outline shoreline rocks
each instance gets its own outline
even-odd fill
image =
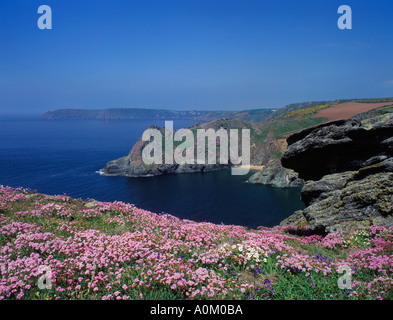
[[[293,135],[288,138],[288,148],[282,159],[282,165],[298,172],[300,178],[304,178],[306,182],[301,192],[301,198],[307,207],[281,222],[281,225],[297,225],[305,221],[309,224],[312,229],[324,228],[328,232],[335,232],[372,225],[379,225],[388,227],[393,225],[393,113],[378,115],[374,114],[370,116],[364,115],[347,120],[336,121],[305,130]]]
[[[274,187],[283,188],[300,187],[304,185],[304,180],[298,178],[298,174],[293,170],[282,167],[281,162],[277,162],[273,163],[269,163],[264,166],[262,170],[257,172],[250,177],[248,181],[255,184],[261,184],[270,185]]]

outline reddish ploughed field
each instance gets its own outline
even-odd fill
[[[376,103],[364,103],[348,102],[338,104],[322,110],[311,117],[316,118],[323,117],[329,119],[326,121],[332,121],[342,119],[346,119],[350,118],[355,115],[373,109],[384,106],[391,105],[393,104],[392,102]]]

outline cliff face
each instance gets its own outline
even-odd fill
[[[270,185],[274,187],[285,188],[295,187],[299,187],[303,186],[304,182],[303,180],[298,178],[298,174],[293,170],[282,167],[281,163],[272,161],[265,165],[262,170],[257,172],[250,177],[248,181],[251,183],[258,184]]]
[[[333,232],[370,225],[393,226],[393,113],[381,114],[369,113],[353,117],[349,120],[342,120],[329,123],[305,130],[289,137],[287,151],[282,158],[282,165],[298,172],[300,178],[305,179],[306,183],[302,189],[301,196],[307,208],[296,213],[281,223],[283,225],[296,225],[306,222],[314,229],[323,229],[328,232]]]
[[[294,187],[300,187],[304,184],[304,180],[298,178],[298,174],[293,170],[285,168],[281,165],[280,159],[276,159],[272,158],[263,166],[262,170],[257,172],[250,177],[248,181],[251,183],[269,185],[275,187],[283,188]],[[287,144],[285,139],[277,139],[271,142],[270,150],[266,150],[269,157],[273,150],[280,154],[284,154],[287,148]]]
[[[208,164],[207,151],[205,157],[205,164],[192,164],[165,164],[164,149],[163,152],[162,164],[154,164],[148,165],[143,162],[142,157],[142,152],[144,148],[150,142],[142,141],[140,138],[127,156],[108,162],[105,167],[101,171],[103,175],[121,175],[131,177],[145,177],[154,176],[171,173],[186,173],[210,171],[232,167],[232,163],[224,164],[220,164],[219,153],[220,144],[217,141],[216,148],[216,164]],[[193,131],[198,128],[203,129],[212,129],[217,130],[221,128],[227,130],[235,128],[240,129],[247,129],[251,127],[251,124],[241,120],[233,119],[222,119],[201,125],[197,124],[189,128]],[[197,149],[196,134],[194,134],[194,147],[193,151],[195,160],[197,155]],[[158,129],[164,138],[165,132],[165,128],[160,128],[156,126],[150,126],[150,128]],[[239,148],[241,151],[241,133],[239,132],[240,139],[239,144]]]

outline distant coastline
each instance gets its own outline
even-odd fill
[[[243,120],[251,122],[256,122],[268,119],[277,109],[261,109],[238,111],[201,111],[193,110],[185,111],[154,109],[132,108],[112,108],[110,109],[95,110],[89,109],[61,109],[47,112],[40,117],[41,120],[129,120],[133,119],[150,120],[157,120],[161,119],[166,120],[192,120],[196,122],[207,122],[223,118],[230,118]]]
[[[393,102],[393,98],[376,98],[372,99],[341,99],[329,101],[312,101],[288,104],[284,107],[272,108],[241,109],[237,111],[199,110],[180,110],[137,108],[116,108],[94,109],[68,108],[49,111],[37,117],[42,120],[130,120],[134,119],[145,120],[191,120],[197,122],[208,122],[225,118],[237,119],[253,123],[269,120],[299,109],[311,108],[317,106],[328,104],[338,104],[346,102],[369,103],[376,103]]]

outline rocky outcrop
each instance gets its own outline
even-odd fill
[[[165,151],[162,152],[163,156],[161,164],[146,164],[142,159],[142,152],[144,148],[149,142],[139,139],[127,156],[108,162],[104,168],[99,171],[103,175],[121,175],[131,177],[148,177],[172,173],[183,173],[204,172],[223,169],[231,167],[232,163],[228,160],[228,164],[221,164],[219,157],[219,142],[216,146],[217,150],[216,155],[216,164],[208,164],[208,154],[205,155],[205,164],[199,164],[195,163],[191,164],[165,164]],[[209,129],[211,128],[215,130],[222,129],[228,130],[233,127],[240,128],[248,128],[249,124],[245,121],[233,119],[222,119],[206,124],[201,125],[198,123],[188,129],[196,130],[196,128]],[[164,138],[165,135],[165,128],[160,128],[153,125],[148,128],[153,128],[159,130]],[[197,152],[196,133],[194,136],[194,158],[196,159]],[[241,140],[239,143],[239,148],[241,151]]]
[[[387,115],[381,115],[368,119],[360,120],[356,117],[349,120],[339,120],[307,129],[291,136],[287,139],[288,145],[287,151],[282,158],[282,166],[292,169],[299,173],[299,177],[308,180],[318,180],[323,176],[330,173],[357,170],[363,167],[383,160],[393,155],[393,126],[391,114]]]
[[[218,170],[230,167],[229,165],[222,165],[218,164],[212,165],[207,165],[189,164],[183,165],[173,164],[147,165],[142,162],[136,161],[132,161],[128,155],[119,159],[113,160],[107,163],[106,167],[100,171],[102,175],[120,175],[130,177],[150,177],[164,174],[175,173],[182,173],[205,172],[209,171]]]
[[[382,114],[369,113],[369,114],[357,116],[349,120],[342,120],[329,123],[305,130],[289,137],[287,151],[282,158],[282,166],[295,170],[306,182],[301,193],[301,197],[307,207],[282,222],[281,225],[298,225],[305,221],[314,229],[323,229],[328,232],[332,232],[372,225],[393,226],[393,117],[392,113]]]
[[[284,188],[293,187],[300,187],[304,184],[304,180],[298,178],[298,174],[294,171],[290,169],[283,168],[280,162],[273,163],[269,162],[268,164],[264,166],[262,170],[257,172],[250,177],[248,181],[251,183],[260,184],[270,185],[274,187]]]

